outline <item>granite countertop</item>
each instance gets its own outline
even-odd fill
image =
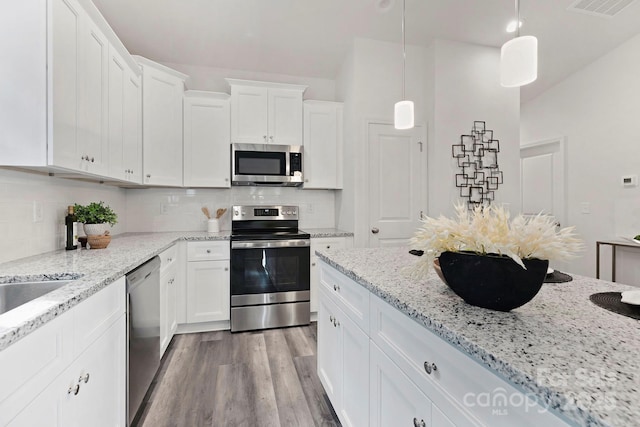
[[[341,230],[334,228],[305,228],[301,231],[311,234],[311,238],[320,238],[341,237],[353,237],[354,233]]]
[[[510,312],[497,312],[468,305],[441,282],[434,272],[424,279],[411,279],[407,271],[419,259],[402,248],[361,248],[316,251],[319,257],[486,367],[527,393],[535,393],[543,405],[553,409],[578,425],[614,427],[640,425],[640,321],[610,312],[591,303],[589,297],[592,293],[636,289],[625,285],[575,275],[572,282],[544,285],[532,301]]]
[[[72,282],[56,290],[0,315],[0,351],[105,287],[146,261],[159,254],[179,240],[196,241],[219,240],[229,240],[229,230],[217,233],[195,232],[142,233],[128,233],[114,237],[108,248],[99,250],[82,249],[71,251],[59,250],[0,264],[0,283],[63,279],[77,279]]]

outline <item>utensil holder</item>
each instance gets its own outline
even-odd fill
[[[220,227],[219,220],[217,219],[209,219],[207,223],[207,231],[210,232],[218,232],[220,231]]]

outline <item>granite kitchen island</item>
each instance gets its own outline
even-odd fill
[[[364,334],[370,336],[370,349],[381,348],[385,354],[397,351],[398,357],[389,356],[419,388],[422,380],[417,369],[412,371],[410,354],[417,345],[409,341],[405,350],[392,342],[395,338],[389,333],[378,342],[374,336],[385,326],[383,317],[373,309],[375,305],[386,306],[395,313],[398,322],[410,319],[407,325],[413,328],[417,324],[426,335],[433,335],[446,343],[445,348],[466,357],[468,362],[452,367],[451,371],[460,369],[459,375],[466,374],[465,365],[480,366],[524,395],[534,398],[538,405],[554,416],[554,425],[607,426],[627,426],[640,425],[640,324],[637,320],[613,313],[590,303],[589,296],[594,293],[634,289],[625,285],[577,276],[572,282],[544,285],[536,297],[526,305],[507,313],[488,310],[469,305],[456,295],[432,272],[423,279],[412,279],[408,270],[420,259],[409,254],[405,248],[362,248],[357,249],[322,251],[317,254],[325,264],[321,273],[322,295],[341,316],[331,314],[327,322],[321,309],[318,316],[319,344],[319,375],[323,377],[321,352],[324,324],[328,324],[329,332],[338,317],[353,320]],[[439,361],[423,362],[428,375],[423,372],[425,387],[434,387],[445,395],[449,393],[445,385],[447,372],[447,357],[441,356]],[[440,422],[440,425],[510,425],[498,408],[490,408],[493,419],[474,418],[473,414],[459,422]],[[360,298],[351,298],[347,294],[362,295],[359,286],[370,295],[370,315],[359,315],[366,309],[357,309]],[[435,407],[426,417],[415,416],[413,424],[418,425],[429,415],[435,427],[440,419]],[[477,396],[468,397],[468,392],[458,403],[460,407],[478,406]],[[348,402],[343,405],[332,400],[337,413],[348,417]],[[376,405],[371,403],[371,425],[377,425]],[[371,399],[375,398],[377,387],[371,368]],[[341,285],[346,299],[340,311]],[[493,386],[487,382],[486,393],[494,392]],[[371,365],[377,360],[371,352]],[[454,393],[445,398],[456,400]],[[460,387],[465,388],[465,381],[459,381]],[[350,356],[346,353],[342,359],[348,361]],[[325,388],[334,386],[323,381]],[[345,390],[338,400],[344,401]],[[362,381],[368,381],[363,370]]]

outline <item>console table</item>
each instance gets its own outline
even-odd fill
[[[640,249],[640,245],[634,243],[630,241],[612,239],[610,240],[596,241],[596,278],[599,279],[600,277],[600,245],[608,245],[612,247],[611,267],[612,271],[612,277],[611,281],[614,282],[616,281],[616,251],[617,247],[628,247],[633,248]]]

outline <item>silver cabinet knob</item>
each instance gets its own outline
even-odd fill
[[[305,183],[308,183],[310,181],[307,179],[305,179]]]
[[[224,271],[229,271],[229,269],[230,268],[226,267],[225,266]]]
[[[434,371],[437,371],[437,366],[435,363],[431,363],[427,361],[425,361],[424,364],[424,368],[427,374],[431,374],[433,370]]]
[[[333,289],[334,287],[334,291],[340,291],[340,286],[334,284]]]
[[[273,136],[269,136],[270,141],[273,142],[274,137]]]
[[[81,375],[79,378],[79,383],[81,382],[88,383],[90,377],[89,373],[84,374],[86,375]]]
[[[71,394],[76,395],[79,393],[80,389],[80,384],[76,384],[75,386],[70,386],[68,390],[68,394]]]
[[[151,176],[152,175],[148,174],[147,173],[146,178],[151,178]]]
[[[330,315],[329,319],[331,324],[332,322],[333,324],[334,319],[332,315]]]
[[[327,244],[326,249],[330,249],[331,247],[332,246],[328,245]]]
[[[208,248],[206,251],[207,254],[210,254],[211,252],[210,248],[209,250]]]
[[[312,267],[315,267],[316,265],[315,261],[314,263],[311,264]]]
[[[266,143],[267,140],[267,135],[263,135],[263,138]]]
[[[93,156],[90,161],[93,163],[94,163],[94,159],[95,160]]]
[[[378,234],[380,230],[378,229],[380,228],[374,227],[371,230],[371,232],[374,234]]]
[[[229,178],[226,178],[224,179],[226,183],[227,182],[229,181]]]

